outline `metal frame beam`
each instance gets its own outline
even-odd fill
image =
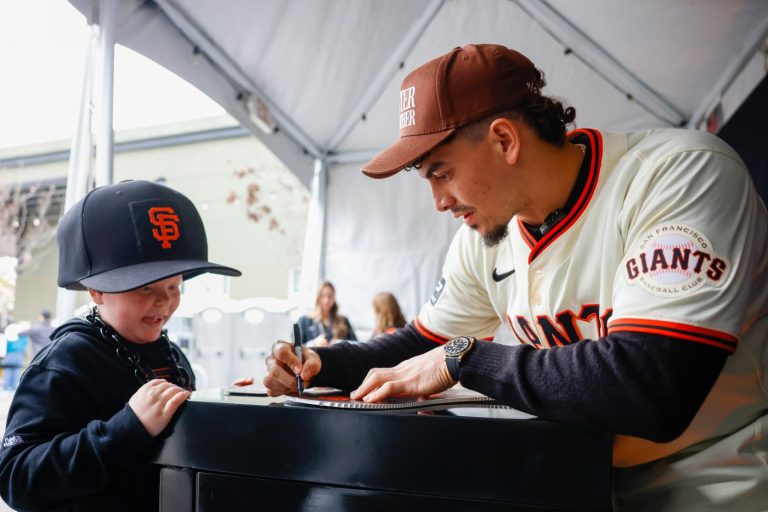
[[[398,45],[373,79],[369,81],[369,86],[356,104],[350,111],[349,115],[328,142],[327,151],[331,152],[345,139],[367,111],[371,108],[380,97],[381,93],[400,69],[404,60],[408,56],[427,28],[442,7],[445,0],[432,0],[425,9],[421,15],[411,26]]]
[[[242,91],[256,95],[267,107],[271,116],[277,123],[280,130],[315,158],[321,158],[325,152],[311,138],[282,111],[275,104],[206,33],[195,24],[185,12],[169,0],[155,0],[158,6],[176,28],[215,65],[228,80],[239,87]]]

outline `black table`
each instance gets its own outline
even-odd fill
[[[279,511],[391,511],[407,510],[479,511],[610,510],[611,435],[538,420],[457,416],[450,412],[426,414],[324,409],[284,405],[280,399],[229,397],[217,390],[196,395],[184,406],[153,462],[161,466],[161,512],[260,510]],[[471,413],[467,408],[455,412]]]

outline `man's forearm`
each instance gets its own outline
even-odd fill
[[[322,363],[321,371],[312,379],[312,386],[329,386],[347,390],[355,389],[362,381],[371,368],[383,368],[395,366],[405,360],[435,348],[436,343],[424,337],[409,323],[406,327],[392,334],[384,334],[367,343],[352,344],[348,343],[341,343],[327,347],[323,347],[315,349],[320,356]]]
[[[460,381],[463,385],[545,419],[564,422],[617,433],[641,437],[659,442],[669,441],[679,436],[691,421],[716,380],[727,358],[727,351],[662,336],[637,333],[620,333],[596,340],[584,340],[572,345],[539,350],[527,345],[507,346],[491,343],[481,343],[461,362]]]

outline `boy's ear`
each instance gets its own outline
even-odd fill
[[[98,305],[104,304],[103,303],[103,297],[104,293],[93,289],[90,289],[89,287],[88,291],[93,301]]]

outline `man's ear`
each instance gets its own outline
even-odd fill
[[[517,125],[514,121],[506,118],[498,118],[493,121],[489,127],[489,135],[493,143],[503,155],[506,162],[511,165],[517,163],[520,151],[521,134]]]
[[[89,287],[88,291],[93,301],[98,305],[104,304],[103,303],[103,297],[104,293],[93,289],[90,289]]]

